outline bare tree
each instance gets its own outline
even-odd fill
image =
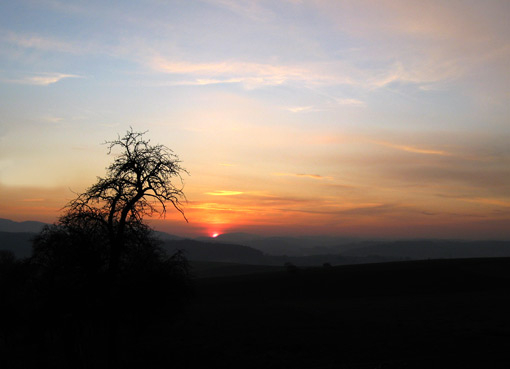
[[[145,132],[134,132],[131,127],[124,136],[112,141],[107,141],[109,156],[119,147],[121,151],[107,169],[106,177],[98,177],[97,182],[67,205],[67,212],[61,219],[61,223],[92,223],[104,229],[107,235],[110,248],[109,263],[109,272],[114,276],[118,271],[119,263],[123,253],[127,233],[135,233],[141,227],[144,216],[150,216],[158,213],[164,217],[167,211],[167,207],[171,206],[183,215],[187,222],[181,203],[186,200],[183,190],[182,174],[187,172],[180,164],[180,160],[170,149],[163,145],[152,145],[149,140],[144,138]],[[177,186],[173,180],[178,180]]]
[[[130,129],[124,135],[106,143],[109,155],[114,155],[113,162],[108,166],[104,177],[98,177],[96,183],[67,204],[64,213],[56,224],[47,227],[34,239],[31,263],[39,276],[40,296],[51,296],[47,301],[60,301],[62,305],[77,306],[65,317],[74,316],[79,323],[84,311],[90,311],[94,318],[95,311],[102,311],[98,316],[106,322],[96,326],[97,332],[90,337],[105,339],[108,368],[120,368],[118,353],[120,340],[119,327],[129,318],[137,317],[142,321],[143,314],[162,306],[168,309],[167,300],[171,298],[175,304],[187,293],[189,272],[186,260],[181,252],[169,257],[144,221],[144,217],[158,214],[164,217],[169,208],[177,210],[187,220],[183,211],[184,196],[182,175],[187,173],[177,156],[164,145],[154,145],[144,136],[146,132],[136,132]],[[62,336],[63,342],[74,342],[72,337]],[[80,336],[76,335],[76,343],[82,342]],[[63,324],[67,327],[66,318],[62,317]]]

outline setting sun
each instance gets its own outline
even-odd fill
[[[219,233],[214,233],[210,236],[213,238],[215,238],[219,236]]]

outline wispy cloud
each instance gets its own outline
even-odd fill
[[[28,76],[18,79],[7,79],[3,81],[10,83],[43,86],[47,86],[58,82],[63,79],[70,78],[82,78],[81,76],[72,74],[54,73],[43,73],[38,75]]]
[[[233,206],[229,204],[209,203],[196,202],[188,204],[187,208],[193,209],[210,211],[241,212],[250,212],[251,210],[250,209],[236,206]]]
[[[41,120],[45,122],[52,123],[59,123],[63,121],[64,119],[64,118],[56,116],[52,116],[49,115],[41,117]]]
[[[510,207],[510,200],[503,200],[496,198],[475,198],[477,197],[470,199],[463,199],[466,201],[484,204],[491,205],[506,207]]]
[[[491,197],[480,197],[464,195],[439,194],[438,194],[436,196],[444,198],[459,200],[467,202],[476,203],[480,204],[491,205],[503,207],[510,207],[510,200],[506,199],[497,198]]]
[[[279,85],[290,80],[311,81],[326,78],[311,71],[303,67],[280,65],[266,64],[250,62],[227,61],[207,63],[199,63],[176,61],[171,61],[161,57],[155,57],[150,63],[153,68],[158,71],[170,74],[187,76],[188,79],[175,82],[176,84],[187,85],[202,85],[228,83],[242,83],[249,87],[254,87],[266,85]]]
[[[509,167],[485,165],[487,166],[474,165],[470,162],[454,161],[448,165],[440,165],[426,164],[404,167],[386,167],[385,172],[397,180],[418,182],[422,184],[431,184],[436,185],[455,184],[457,188],[468,189],[482,193],[490,193],[494,195],[509,196],[508,185],[510,177]]]
[[[345,105],[356,106],[361,107],[366,105],[365,102],[357,99],[349,98],[343,98],[339,99],[336,99],[336,103],[337,103],[341,105]]]
[[[356,107],[365,107],[366,103],[362,100],[351,98],[338,98],[322,93],[318,93],[330,101],[322,105],[318,106],[313,105],[301,106],[293,106],[285,107],[284,109],[292,113],[304,113],[317,112],[329,110],[338,105]]]
[[[445,82],[459,78],[465,73],[466,67],[463,65],[458,65],[458,60],[445,58],[443,59],[430,57],[424,60],[420,59],[400,60],[379,71],[377,70],[368,70],[364,72],[367,74],[367,81],[365,87],[371,89],[382,88],[397,82],[408,84],[414,84],[424,91],[430,91],[436,88],[436,84]]]
[[[358,206],[352,208],[339,211],[339,213],[349,215],[371,216],[394,212],[394,210],[400,206],[393,204],[372,203],[374,204],[362,204]]]
[[[274,14],[267,8],[261,5],[261,2],[257,1],[249,0],[206,0],[206,1],[215,5],[229,10],[235,13],[250,19],[258,21],[262,21],[274,18]]]
[[[324,86],[349,85],[368,90],[372,90],[382,88],[394,82],[410,83],[419,86],[425,85],[430,91],[435,83],[446,81],[459,76],[462,69],[452,61],[414,61],[410,63],[394,62],[378,68],[369,68],[358,66],[354,60],[348,61],[331,60],[327,62],[316,62],[300,64],[264,63],[230,60],[207,62],[175,61],[159,55],[149,59],[148,64],[151,68],[159,72],[185,77],[182,81],[173,81],[173,85],[193,85],[200,86],[207,85],[241,83],[248,88],[255,88],[265,86],[275,86],[293,82],[300,83],[310,86]],[[358,99],[350,98],[338,98],[334,100],[337,104],[362,107],[366,103]]]
[[[321,110],[313,106],[295,106],[291,107],[286,107],[285,109],[293,113],[304,113],[317,111]]]
[[[89,48],[82,44],[73,43],[59,39],[38,34],[33,34],[9,32],[0,33],[0,40],[19,47],[31,49],[35,49],[45,51],[50,51],[63,52],[77,54],[81,54],[87,51]]]
[[[369,142],[379,145],[391,148],[398,150],[414,153],[428,155],[453,156],[448,152],[441,150],[428,149],[412,146],[395,144],[387,142],[381,141],[374,141],[372,140]]]
[[[46,200],[43,198],[27,198],[20,200],[23,202],[42,202]]]
[[[244,83],[248,83],[248,78],[238,78],[216,79],[203,79],[199,78],[195,80],[177,81],[169,84],[175,86],[205,86],[210,85],[229,84]],[[257,81],[251,80],[251,84],[255,84],[253,83],[262,81]]]
[[[274,175],[279,176],[284,176],[301,177],[314,179],[319,180],[323,180],[328,179],[326,180],[332,179],[332,177],[319,175],[320,174],[303,174],[297,173],[299,174],[289,173],[274,173]]]
[[[215,196],[231,196],[240,195],[244,193],[245,192],[238,191],[220,190],[218,191],[207,192],[204,194]]]

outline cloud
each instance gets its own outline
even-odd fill
[[[151,67],[157,71],[170,74],[187,76],[189,78],[184,80],[174,82],[178,85],[204,85],[228,83],[242,83],[249,87],[256,87],[268,85],[274,86],[279,85],[292,80],[312,83],[319,80],[325,82],[328,78],[305,67],[286,65],[269,64],[250,62],[226,61],[203,63],[199,63],[167,60],[162,57],[154,57],[150,63]]]
[[[398,150],[414,153],[428,155],[452,156],[452,154],[448,152],[441,150],[426,149],[407,145],[400,145],[382,141],[375,141],[371,140],[372,143],[383,146],[391,148]]]
[[[480,193],[499,195],[507,197],[510,195],[508,188],[508,184],[510,179],[510,170],[506,167],[493,167],[489,165],[480,166],[478,165],[465,165],[465,163],[455,161],[446,165],[426,165],[385,168],[385,172],[390,176],[400,181],[412,181],[424,184],[433,184],[437,186],[448,184],[456,184],[457,188],[461,190],[465,190],[469,188],[476,190]]]
[[[81,43],[80,44],[68,42],[58,39],[37,34],[23,34],[12,32],[7,32],[0,35],[0,40],[2,40],[13,45],[24,48],[35,49],[45,51],[53,51],[70,53],[75,54],[81,54],[90,49]]]
[[[233,208],[228,205],[226,205],[215,203],[205,203],[196,202],[188,204],[188,208],[201,210],[214,211],[241,211],[243,210],[235,209]]]
[[[469,202],[483,204],[487,205],[491,205],[510,208],[510,200],[506,199],[497,198],[491,197],[482,197],[463,195],[441,194],[436,194],[436,196],[444,198],[459,200]]]
[[[215,5],[226,9],[237,14],[252,20],[259,21],[264,21],[273,19],[275,16],[275,14],[265,7],[259,1],[247,0],[204,0]]]
[[[295,106],[285,107],[284,109],[292,113],[304,113],[317,112],[329,110],[336,105],[348,106],[357,107],[362,107],[367,106],[365,102],[358,99],[350,98],[338,98],[320,93],[320,94],[326,98],[331,101],[319,107],[311,105],[305,106]]]
[[[506,207],[510,207],[510,200],[503,200],[495,198],[475,198],[477,197],[469,199],[463,199],[466,201],[484,204],[491,205]]]
[[[54,116],[44,116],[40,118],[42,119],[41,120],[45,122],[52,123],[59,123],[63,121],[64,119],[65,118]]]
[[[169,85],[180,86],[205,86],[210,85],[227,84],[244,83],[248,83],[248,79],[238,78],[231,78],[227,79],[198,79],[191,81],[180,81],[172,83]],[[253,84],[254,81],[250,82]]]
[[[81,76],[72,74],[54,73],[44,73],[38,75],[30,76],[19,79],[9,79],[4,81],[11,83],[31,85],[42,86],[47,86],[58,82],[66,78],[82,78]]]
[[[341,216],[339,217],[358,215],[362,216],[390,212],[393,208],[405,209],[405,206],[389,205],[378,202],[338,200],[318,197],[314,198],[283,196],[273,195],[265,193],[255,192],[248,192],[234,199],[227,197],[220,202],[202,202],[198,201],[190,203],[189,208],[198,211],[207,211],[208,217],[216,212],[235,214],[249,214],[250,220],[258,219],[267,222],[268,218],[282,220],[281,216],[287,216],[283,214],[307,214],[315,216]]]
[[[225,190],[221,190],[219,191],[207,192],[204,194],[215,196],[231,196],[240,195],[244,193],[245,192],[237,191],[231,191]]]
[[[284,176],[301,177],[314,179],[319,180],[329,179],[328,180],[332,179],[332,177],[319,175],[320,174],[306,174],[282,173],[275,173],[273,175],[280,176]]]
[[[296,106],[292,107],[286,107],[285,109],[293,113],[297,113],[308,112],[318,111],[320,109],[317,109],[313,106]]]
[[[181,80],[172,81],[172,85],[188,85],[197,86],[240,83],[251,89],[264,86],[276,86],[288,83],[299,83],[309,86],[331,86],[348,85],[367,90],[372,90],[382,88],[396,82],[415,84],[419,87],[424,85],[426,90],[432,90],[435,83],[448,81],[459,77],[465,68],[461,66],[454,60],[422,60],[418,60],[386,62],[377,67],[368,67],[354,59],[319,61],[293,64],[271,63],[261,63],[246,61],[227,60],[212,62],[196,62],[168,59],[159,55],[147,59],[149,67],[159,72],[185,77]],[[361,107],[365,105],[364,101],[352,98],[333,98],[337,104]],[[295,112],[300,111],[298,107],[289,107]],[[313,107],[305,106],[305,111]]]
[[[216,61],[196,62],[166,58],[159,53],[164,50],[159,46],[149,46],[140,40],[125,38],[116,47],[79,42],[70,42],[36,34],[20,34],[9,32],[0,36],[5,41],[23,48],[79,54],[90,53],[112,55],[140,62],[159,72],[185,77],[167,84],[178,86],[202,86],[226,84],[241,84],[250,90],[265,86],[276,86],[293,82],[322,86],[349,85],[371,90],[384,87],[395,82],[411,83],[416,84],[426,90],[434,90],[434,83],[458,77],[465,68],[460,66],[457,60],[443,60],[430,57],[426,59],[409,60],[399,59],[376,68],[372,67],[368,68],[354,58],[339,61],[334,59],[294,64],[270,63],[259,63],[251,61],[224,60]],[[357,99],[345,98],[336,100],[337,104],[362,107],[366,103]],[[294,112],[315,111],[313,109],[290,110]],[[381,54],[373,57],[381,58]]]
[[[321,0],[314,3],[311,7],[334,25],[339,31],[356,39],[359,46],[344,52],[347,60],[359,66],[368,65],[367,76],[368,85],[378,88],[397,82],[417,84],[423,91],[430,91],[453,81],[461,79],[474,81],[477,86],[484,85],[494,90],[495,85],[508,86],[507,76],[508,56],[504,51],[508,46],[508,36],[510,27],[505,17],[509,10],[508,2],[502,1],[491,2],[490,6],[482,2],[475,2],[465,7],[462,2],[447,2],[436,0],[421,2],[401,0],[366,1],[362,0],[353,2],[349,1]],[[501,77],[496,81],[490,81],[479,77],[481,70],[480,65],[485,72]],[[507,60],[500,65],[490,61],[491,68],[487,71],[488,57]]]
[[[297,82],[301,84],[326,86],[349,85],[370,90],[382,88],[395,83],[414,84],[423,91],[437,90],[444,83],[466,76],[476,76],[469,73],[477,63],[491,55],[502,54],[498,57],[508,60],[508,44],[503,36],[508,26],[489,23],[489,12],[477,11],[484,6],[464,7],[451,3],[432,1],[422,4],[402,1],[350,2],[322,0],[313,3],[289,1],[275,7],[272,2],[264,1],[205,0],[215,6],[251,19],[269,21],[274,28],[285,27],[283,11],[298,8],[302,11],[332,22],[340,30],[328,34],[331,38],[342,37],[342,41],[354,36],[358,46],[340,50],[342,58],[317,47],[315,58],[303,58],[296,54],[291,55],[294,61],[285,63],[266,55],[258,55],[257,61],[238,55],[202,57],[208,53],[192,54],[171,45],[185,44],[174,31],[180,26],[173,26],[171,35],[159,37],[143,36],[148,25],[135,23],[137,32],[129,32],[108,44],[91,43],[87,40],[60,39],[50,36],[31,33],[4,32],[0,38],[7,42],[24,48],[80,54],[90,53],[111,55],[148,66],[156,71],[182,77],[171,81],[171,85],[203,86],[227,84],[240,84],[249,89]],[[65,2],[49,1],[50,8],[80,14],[87,12],[94,16],[113,17],[114,11],[106,6],[72,7]],[[359,99],[338,99],[337,104],[362,107],[365,103]],[[304,35],[296,30],[284,38],[290,45]],[[130,17],[115,12],[115,21],[120,16],[136,19],[145,17],[145,12]],[[194,36],[197,31],[184,28],[182,34]],[[311,34],[307,42],[316,46],[317,41]],[[308,112],[316,109],[294,110],[290,106],[291,112]],[[156,16],[154,22],[166,23]],[[503,8],[498,14],[506,14]],[[498,84],[508,85],[499,80]]]
[[[349,209],[339,211],[338,213],[348,215],[354,215],[367,216],[384,214],[389,213],[393,213],[398,208],[404,208],[394,204],[387,204],[375,203],[367,205],[360,206]]]
[[[341,105],[359,106],[359,107],[367,105],[362,101],[357,99],[349,98],[344,98],[342,99],[336,99],[336,102]]]

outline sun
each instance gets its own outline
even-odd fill
[[[215,238],[219,236],[221,234],[217,233],[214,233],[210,236],[213,238]]]

